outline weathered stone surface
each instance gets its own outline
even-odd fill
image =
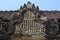
[[[55,36],[59,34],[60,34],[59,31],[60,33],[60,21],[59,23],[60,19],[59,21],[60,17],[60,11],[45,11],[39,10],[38,6],[36,7],[33,3],[32,5],[29,1],[27,4],[23,4],[25,5],[18,10],[12,11],[0,11],[0,35],[2,32],[2,35],[4,35],[5,38],[9,36],[9,39],[12,35],[16,34],[15,35],[21,36],[19,37],[24,36],[37,37],[42,38],[40,37],[45,38],[46,34],[47,36],[51,36],[51,35]],[[2,37],[3,39],[3,36],[1,36]],[[49,34],[50,35],[48,35],[48,34]]]

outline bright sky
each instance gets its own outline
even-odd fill
[[[4,0],[0,0],[0,10],[15,10],[19,9],[22,4],[23,7],[23,4],[28,2],[29,1],[32,3],[33,3],[37,6],[38,5],[41,11],[42,10],[60,10],[60,0]]]

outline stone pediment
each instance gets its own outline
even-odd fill
[[[11,23],[9,25],[10,30],[9,30],[9,33],[12,31],[14,32],[15,30],[17,31],[17,33],[20,33],[18,32],[19,31],[21,32],[21,28],[23,30],[23,32],[28,34],[33,34],[35,35],[38,34],[38,36],[40,36],[41,37],[41,35],[39,35],[39,34],[42,34],[43,37],[44,37],[44,34],[42,34],[43,32],[42,31],[44,30],[44,27],[45,27],[42,23],[40,23],[40,21],[45,21],[45,19],[47,19],[47,16],[49,19],[59,19],[60,18],[60,11],[41,11],[41,10],[40,11],[38,6],[37,7],[34,4],[32,4],[29,2],[27,4],[25,4],[24,5],[20,7],[20,9],[14,11],[0,11],[0,19],[2,18],[2,20],[0,20],[0,23],[1,23],[0,26],[3,23],[4,20],[4,23],[6,23],[7,20],[7,24],[5,24],[7,26],[8,23]],[[11,20],[8,22],[8,20]],[[15,29],[15,27],[17,28]],[[35,32],[36,34],[34,34]],[[16,23],[14,24],[14,23]],[[12,26],[12,25],[14,25]],[[6,19],[6,20],[5,20]],[[2,21],[3,20],[3,21]],[[2,21],[2,22],[1,22]],[[48,21],[47,21],[48,22]],[[52,21],[51,21],[52,22]],[[18,24],[18,25],[17,25]],[[16,25],[16,26],[15,26]],[[5,26],[4,26],[5,27]],[[11,29],[12,29],[12,30]],[[17,30],[16,29],[17,29]]]

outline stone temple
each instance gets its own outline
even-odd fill
[[[32,37],[32,40],[56,40],[54,39],[58,40],[60,37],[60,11],[54,10],[56,11],[49,11],[45,10],[47,11],[39,10],[39,7],[38,6],[34,6],[36,5],[29,2],[26,3],[28,4],[25,4],[18,9],[19,10],[11,11],[12,10],[8,11],[0,11],[0,34],[1,38],[0,39],[1,39],[5,40],[3,39],[9,40],[7,39],[11,40],[11,37],[21,37],[19,38],[24,37]]]

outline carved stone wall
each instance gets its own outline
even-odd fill
[[[46,30],[45,29],[45,27],[49,30],[51,30],[47,32],[48,33],[49,32],[50,33],[51,32],[51,34],[54,34],[56,38],[58,34],[60,35],[60,22],[59,21],[60,21],[60,11],[41,11],[41,10],[39,10],[39,7],[37,6],[36,8],[34,4],[31,4],[29,1],[28,3],[23,5],[23,7],[21,6],[21,8],[17,10],[14,11],[0,11],[0,18],[2,18],[7,21],[4,21],[4,24],[6,24],[6,27],[7,25],[10,25],[8,26],[10,29],[8,29],[10,33],[11,31],[15,32],[15,34],[22,34],[18,36],[21,36],[22,35],[22,36],[31,35],[32,37],[35,37],[36,36],[36,37],[39,36],[39,39],[41,37],[43,38],[45,36],[46,33],[44,33]],[[3,25],[2,25],[3,22],[1,22],[1,19],[0,19],[0,31],[2,29]],[[59,30],[57,34],[55,34],[56,32],[55,31],[57,31],[59,29]],[[10,21],[10,24],[8,24],[9,22],[7,22],[9,20]],[[16,29],[15,29],[15,25],[16,25]],[[54,21],[51,20],[52,18]],[[11,23],[13,26],[11,26]],[[8,23],[6,24],[6,22]],[[45,24],[43,24],[45,22]],[[43,16],[43,15],[45,15]],[[49,21],[48,20],[49,19]],[[58,20],[58,22],[57,21]],[[48,22],[50,22],[48,23]],[[53,23],[51,24],[51,23]],[[55,28],[55,27],[57,27]],[[3,20],[2,20],[3,21]],[[50,24],[49,23],[50,23]],[[4,26],[5,27],[5,26]],[[54,29],[54,30],[53,29]],[[53,30],[53,31],[52,31]],[[49,36],[50,36],[50,35]]]
[[[43,24],[36,21],[34,20],[36,20],[36,16],[33,12],[29,11],[28,11],[24,14],[24,18],[22,22],[23,23],[18,24],[20,25],[15,27],[17,28],[15,32],[17,34],[18,33],[19,35],[22,30],[22,34],[32,35],[30,36],[34,37],[38,37],[37,36],[41,38],[42,37],[43,39],[45,35],[44,30],[45,32],[44,25]]]

